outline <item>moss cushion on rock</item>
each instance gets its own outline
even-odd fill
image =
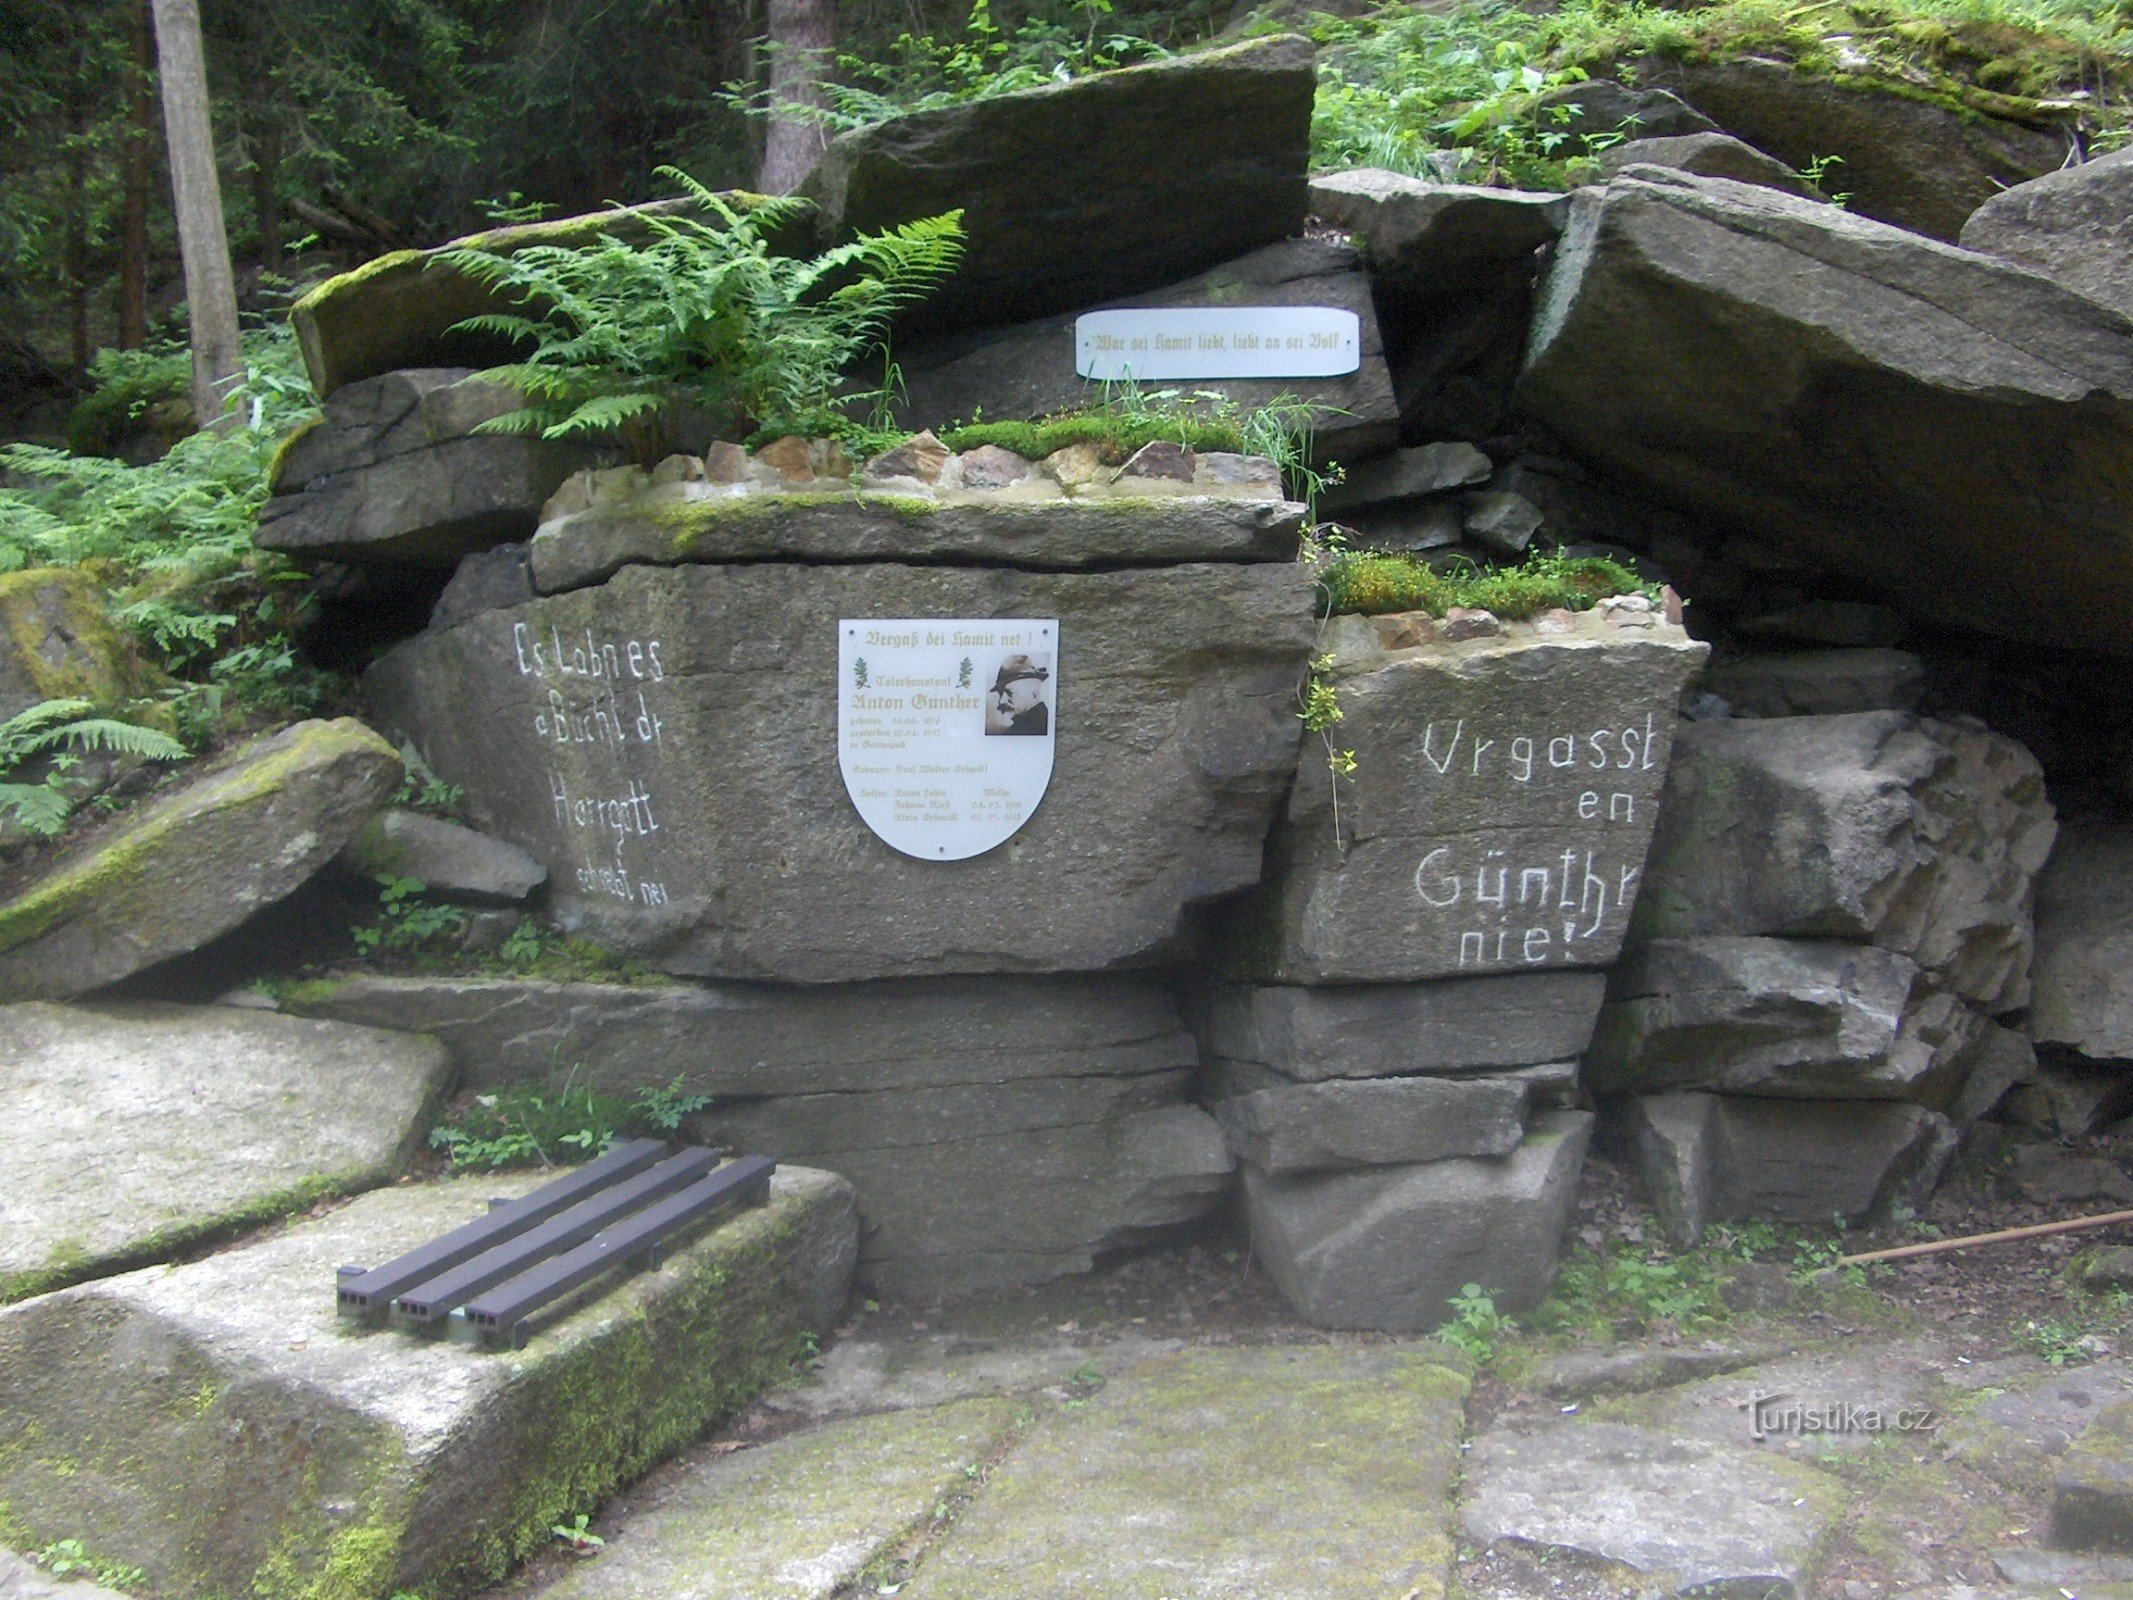
[[[0,722],[44,700],[80,698],[106,707],[144,692],[149,676],[107,613],[100,587],[85,571],[73,568],[37,568],[0,575]]]
[[[253,741],[202,775],[122,818],[44,874],[0,897],[0,999],[66,999],[105,986],[155,963],[194,950],[292,891],[330,860],[392,792],[401,775],[400,758],[380,736],[353,718],[306,721]]]
[[[525,1193],[536,1177],[386,1189],[256,1244],[172,1269],[154,1268],[43,1296],[0,1312],[0,1488],[10,1541],[25,1547],[73,1537],[105,1558],[144,1568],[156,1594],[247,1595],[259,1600],[381,1600],[403,1590],[446,1600],[495,1579],[567,1523],[789,1372],[804,1343],[841,1313],[857,1248],[851,1189],[828,1173],[788,1167],[774,1178],[769,1204],[730,1215],[653,1271],[624,1279],[510,1353],[339,1323],[332,1293],[339,1264],[377,1264],[483,1214],[490,1196]]]

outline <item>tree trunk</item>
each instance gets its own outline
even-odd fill
[[[822,84],[835,48],[835,0],[768,0],[766,29],[770,47],[770,118],[758,188],[771,195],[788,194],[798,187],[819,160],[828,142],[825,124],[804,111],[794,114],[787,107],[819,107],[827,103]]]
[[[223,414],[223,403],[244,374],[233,282],[211,127],[198,0],[153,0],[159,72],[191,331],[194,411],[202,427],[224,427],[236,420]]]
[[[150,0],[134,0],[132,22],[133,52],[128,89],[128,115],[121,160],[122,205],[117,316],[117,337],[119,349],[136,349],[145,343],[147,330],[148,213],[154,132],[154,34]]]

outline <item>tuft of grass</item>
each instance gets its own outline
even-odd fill
[[[1319,573],[1320,604],[1324,615],[1351,614],[1371,615],[1420,610],[1440,619],[1454,606],[1484,609],[1506,620],[1524,620],[1550,609],[1586,610],[1609,596],[1651,592],[1635,572],[1611,560],[1537,553],[1519,567],[1489,568],[1471,567],[1439,573],[1422,560],[1407,555],[1343,551],[1326,560]]]

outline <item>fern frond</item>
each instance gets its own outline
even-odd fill
[[[69,799],[59,788],[45,783],[25,784],[0,781],[0,818],[11,821],[37,837],[49,837],[61,831],[72,809]]]

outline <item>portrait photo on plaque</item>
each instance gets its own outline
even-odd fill
[[[1044,736],[1051,731],[1051,656],[1049,652],[1016,652],[1002,654],[994,661],[983,712],[985,733],[989,736]]]

